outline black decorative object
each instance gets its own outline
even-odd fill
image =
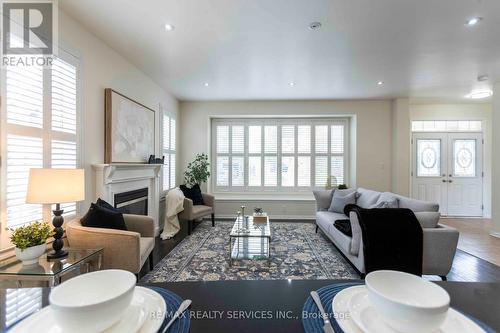
[[[165,156],[162,156],[162,158],[156,158],[155,155],[150,155],[149,159],[148,160],[148,164],[164,164],[165,158]]]
[[[48,254],[47,257],[49,259],[56,259],[67,256],[68,252],[62,249],[64,245],[62,238],[64,231],[62,227],[64,220],[63,215],[62,217],[63,211],[60,207],[60,204],[56,204],[56,208],[53,212],[54,216],[52,223],[54,227],[54,240],[52,246],[54,251]]]

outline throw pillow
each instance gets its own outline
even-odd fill
[[[91,206],[85,216],[81,218],[81,224],[86,227],[103,228],[122,230],[126,231],[127,230],[122,213],[105,208],[93,203],[92,202]]]
[[[392,209],[395,208],[399,208],[399,204],[398,199],[395,198],[395,199],[387,201],[382,201],[375,204],[370,207],[371,208],[388,208]]]
[[[331,204],[332,198],[332,196],[334,192],[334,190],[313,190],[313,194],[315,198],[316,202],[317,211],[327,211]]]
[[[342,213],[344,212],[344,207],[349,204],[356,204],[357,192],[352,192],[348,194],[345,194],[340,191],[335,191],[333,195],[332,201],[329,209],[327,209],[331,212]]]
[[[116,208],[112,206],[112,205],[105,201],[100,198],[98,198],[96,202],[96,205],[103,208],[117,212],[121,212]]]
[[[203,197],[201,191],[201,190],[198,184],[194,184],[191,189],[184,185],[180,185],[180,188],[186,198],[190,199],[193,201],[193,205],[204,205]]]

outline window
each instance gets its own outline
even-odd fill
[[[5,67],[3,81],[3,97],[2,132],[2,185],[1,220],[6,222],[7,227],[14,227],[40,219],[49,220],[52,214],[50,205],[34,205],[25,203],[29,168],[77,168],[80,164],[79,126],[78,115],[78,59],[62,51],[59,58],[54,59],[51,68],[14,66]],[[61,205],[65,216],[75,215],[77,210],[76,202]]]
[[[176,169],[175,170],[176,162],[176,156],[175,152],[176,148],[176,120],[164,111],[163,116],[163,122],[162,149],[162,153],[165,158],[165,161],[163,167],[163,190],[165,191],[175,187],[176,183],[175,179]]]
[[[443,121],[440,120],[436,121],[412,121],[412,132],[452,132],[456,131],[465,132],[482,132],[482,121],[471,121],[467,120],[449,121]]]
[[[8,327],[29,315],[42,308],[43,292],[41,288],[20,288],[18,289],[7,289],[5,292],[5,305],[4,314],[5,326]]]
[[[325,187],[328,183],[333,186],[346,183],[347,177],[347,144],[348,120],[335,118],[314,120],[306,119],[278,119],[213,119],[212,124],[212,158],[213,186],[216,191],[255,192],[261,191],[276,192],[294,192],[307,191],[315,187]]]

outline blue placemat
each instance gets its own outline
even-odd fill
[[[166,317],[159,331],[160,333],[167,324],[175,313],[175,310],[179,307],[183,300],[176,294],[168,290],[162,288],[149,286],[143,286],[159,293],[164,299],[166,303],[167,307],[167,312]],[[170,327],[167,331],[167,333],[189,333],[190,323],[189,313],[187,309],[183,316],[180,316]],[[16,324],[23,320],[22,319],[17,322],[9,326],[6,330],[2,330],[1,333],[6,332],[13,328]]]
[[[163,329],[167,324],[175,313],[175,310],[179,307],[183,300],[176,294],[166,289],[160,288],[158,287],[144,286],[159,293],[164,299],[166,303],[167,307],[167,312],[166,317],[159,331],[161,333]],[[167,331],[167,333],[188,333],[190,326],[189,310],[185,310],[187,311],[175,321],[170,327]]]
[[[345,333],[339,326],[333,315],[332,304],[333,299],[337,293],[346,288],[358,285],[362,285],[364,283],[340,283],[323,287],[317,291],[320,297],[323,306],[325,310],[330,316],[331,323],[335,332],[338,333]],[[303,313],[308,315],[303,315],[302,321],[305,333],[323,333],[323,322],[319,310],[311,297],[308,297],[303,307]],[[480,326],[486,333],[495,333],[496,331],[475,318],[465,314],[468,317]]]

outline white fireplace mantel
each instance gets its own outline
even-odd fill
[[[100,198],[114,205],[114,200],[115,194],[143,188],[148,188],[148,215],[154,219],[155,229],[155,234],[159,235],[159,210],[160,188],[160,177],[162,168],[162,164],[93,164],[92,168],[94,172],[95,190],[94,200]]]

